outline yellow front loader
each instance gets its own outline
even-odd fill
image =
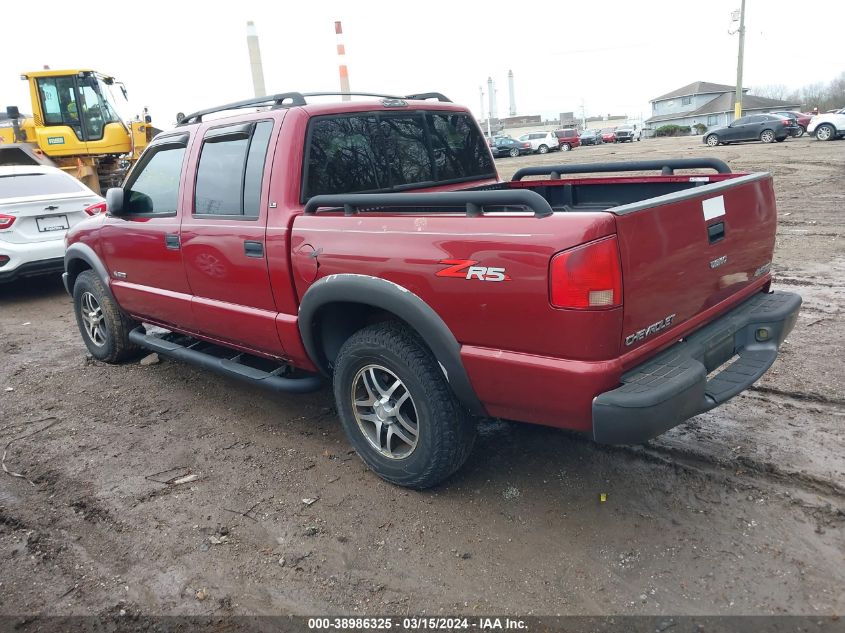
[[[117,112],[113,90],[119,90],[126,97],[125,87],[114,78],[92,70],[78,69],[73,70],[47,70],[24,73],[21,78],[28,81],[31,99],[32,117],[22,117],[17,107],[11,106],[6,109],[6,119],[0,119],[0,164],[27,164],[35,160],[40,163],[53,164],[77,178],[98,194],[110,187],[119,185],[129,166],[136,161],[154,134],[146,111],[133,121],[123,122]]]

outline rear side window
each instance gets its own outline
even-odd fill
[[[84,190],[77,182],[70,177],[60,174],[32,173],[28,174],[0,175],[0,199],[7,198],[69,194],[74,194]]]
[[[436,163],[436,180],[469,180],[475,178],[490,177],[495,175],[495,170],[485,143],[476,126],[467,115],[441,112],[427,114],[431,136],[431,141]]]
[[[303,202],[313,195],[393,190],[433,184],[439,182],[491,177],[494,172],[486,142],[467,115],[441,112],[417,113],[369,113],[338,117],[316,117],[310,122],[308,147],[304,165]]]
[[[252,125],[240,125],[209,130],[202,146],[196,180],[194,210],[196,215],[241,216],[247,218],[258,218],[265,160],[273,125],[273,121],[263,121]]]
[[[167,214],[176,213],[178,205],[178,198],[180,177],[185,148],[181,146],[175,147],[163,147],[156,151],[140,166],[140,171],[133,174],[132,184],[128,186],[125,195],[127,213],[140,213],[147,214],[158,213]]]

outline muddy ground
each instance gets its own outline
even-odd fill
[[[566,431],[488,420],[467,466],[446,484],[428,492],[410,492],[380,481],[350,452],[335,415],[330,390],[307,396],[273,396],[180,363],[106,365],[88,360],[59,279],[30,280],[0,288],[0,444],[8,447],[4,465],[29,480],[0,473],[0,613],[7,614],[423,614],[832,614],[845,612],[845,370],[843,300],[845,293],[845,142],[818,142],[805,138],[772,145],[752,144],[710,149],[694,137],[575,149],[572,153],[497,160],[504,177],[528,164],[671,156],[717,156],[737,170],[771,171],[775,177],[780,219],[775,263],[776,287],[801,292],[805,307],[775,366],[754,389],[641,447],[607,449]]]

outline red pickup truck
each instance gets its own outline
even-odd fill
[[[101,213],[72,227],[68,234],[64,279],[84,342],[93,357],[110,363],[125,360],[143,348],[279,391],[304,393],[332,383],[339,417],[352,446],[378,475],[397,484],[421,489],[438,483],[462,466],[472,447],[477,417],[492,416],[579,430],[604,443],[640,443],[734,396],[757,380],[774,363],[779,346],[798,318],[800,296],[769,290],[777,211],[769,173],[737,174],[713,158],[523,168],[508,182],[500,182],[483,136],[470,112],[436,93],[402,97],[370,95],[368,100],[321,104],[316,95],[286,93],[193,113],[154,139],[120,188],[109,190]],[[624,175],[654,169],[659,175]]]

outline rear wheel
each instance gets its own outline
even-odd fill
[[[361,458],[377,475],[394,484],[420,489],[438,484],[460,468],[470,453],[475,438],[475,426],[471,417],[455,398],[436,359],[416,334],[394,321],[370,325],[352,335],[342,347],[334,368],[334,391],[338,412],[347,437]]]
[[[518,157],[520,154],[519,150],[516,148],[512,148],[509,152],[509,156],[514,157]]]
[[[565,143],[560,146],[560,150],[566,152],[570,151],[571,149],[571,145],[567,143]]]
[[[802,126],[798,126],[798,128],[794,133],[794,137],[799,138],[803,136],[806,132],[806,128]]]
[[[832,125],[828,124],[820,124],[816,129],[816,138],[821,141],[828,141],[833,139],[836,133],[835,129]]]
[[[719,142],[719,137],[715,134],[711,134],[707,136],[706,140],[706,144],[711,147],[715,147],[719,145],[720,141]]]
[[[775,133],[771,130],[764,130],[760,136],[760,140],[764,143],[772,143],[775,139]]]
[[[93,271],[87,270],[79,274],[73,286],[73,301],[76,320],[84,342],[93,357],[104,362],[115,363],[125,360],[136,354],[139,348],[128,340],[128,334],[136,324],[122,314],[103,283]]]
[[[549,149],[547,145],[544,144],[539,146],[537,150],[539,154],[544,154],[548,153]]]

